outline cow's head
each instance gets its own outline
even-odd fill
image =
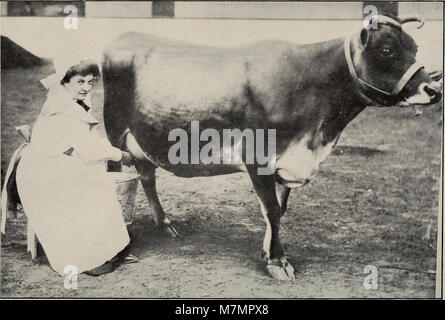
[[[413,39],[402,28],[403,23],[414,21],[419,22],[419,29],[423,24],[423,19],[417,17],[395,18],[384,16],[375,16],[368,26],[362,29],[358,35],[345,42],[346,56],[351,52],[348,64],[351,72],[360,92],[361,96],[372,101],[375,105],[388,106],[399,105],[403,106],[414,105],[428,105],[436,103],[441,100],[441,83],[433,80],[423,67],[417,64],[416,60],[417,46]]]

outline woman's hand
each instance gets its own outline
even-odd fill
[[[129,166],[133,165],[134,163],[134,158],[129,152],[123,151],[122,151],[122,160],[121,160],[124,165]]]

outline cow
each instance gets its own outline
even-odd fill
[[[309,182],[321,164],[333,150],[342,132],[350,121],[368,106],[380,107],[417,105],[428,106],[441,100],[441,85],[433,80],[415,58],[417,49],[415,42],[402,28],[402,23],[417,22],[423,26],[423,18],[417,16],[399,17],[376,15],[370,24],[351,36],[318,43],[303,45],[274,40],[256,42],[252,44],[234,48],[208,47],[135,32],[124,33],[105,47],[102,59],[104,91],[104,124],[109,139],[114,146],[128,150],[135,157],[135,164],[156,223],[173,236],[178,235],[162,208],[156,190],[155,169],[160,167],[180,177],[212,176],[246,171],[253,185],[267,226],[263,244],[267,272],[274,278],[284,280],[295,279],[294,268],[288,261],[279,239],[280,219],[286,210],[290,189],[301,187]],[[238,164],[170,163],[168,153],[175,141],[169,141],[169,132],[179,127],[189,133],[191,121],[198,121],[202,129],[211,128],[220,132],[224,129],[275,129],[276,135],[275,168],[272,174],[258,174],[258,162]],[[108,171],[121,171],[120,163],[108,162]]]

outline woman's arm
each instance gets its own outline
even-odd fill
[[[61,132],[63,138],[67,144],[71,146],[81,159],[85,162],[89,162],[101,160],[106,160],[121,161],[122,157],[122,152],[120,149],[113,147],[108,140],[100,136],[94,128],[90,129],[90,124],[70,117],[63,117]]]

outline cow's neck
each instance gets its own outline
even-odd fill
[[[326,110],[326,114],[324,117],[325,123],[322,127],[327,141],[331,140],[338,136],[351,121],[362,111],[367,107],[359,95],[348,68],[344,53],[344,45],[342,39],[340,44],[333,41],[332,47],[328,49],[326,54],[332,57],[335,62],[328,66],[329,70],[328,72],[330,81],[327,85],[331,93],[330,99],[321,103],[320,106]],[[319,93],[323,97],[323,91]]]
[[[281,115],[287,116],[288,120],[279,119],[278,123],[281,130],[277,130],[277,171],[283,181],[292,182],[295,187],[302,185],[311,179],[321,163],[329,156],[336,144],[341,133],[348,123],[358,115],[365,107],[358,96],[354,91],[354,85],[344,55],[343,38],[327,42],[295,48],[294,53],[284,56],[282,66],[291,66],[292,73],[283,69],[279,70],[285,75],[282,79],[281,84],[288,92],[289,110]],[[301,75],[296,82],[289,81],[294,75]],[[280,96],[275,95],[275,100],[283,102]]]
[[[302,56],[295,55],[295,72],[303,73],[299,83],[295,83],[299,90],[295,104],[298,116],[294,120],[299,123],[302,118],[306,128],[299,134],[304,135],[309,133],[314,137],[314,141],[309,141],[309,148],[313,144],[328,144],[337,138],[347,125],[351,121],[366,107],[357,93],[348,68],[344,53],[344,39],[337,39],[329,41],[306,46],[303,58],[307,65],[301,66]],[[295,123],[297,127],[305,127]]]

